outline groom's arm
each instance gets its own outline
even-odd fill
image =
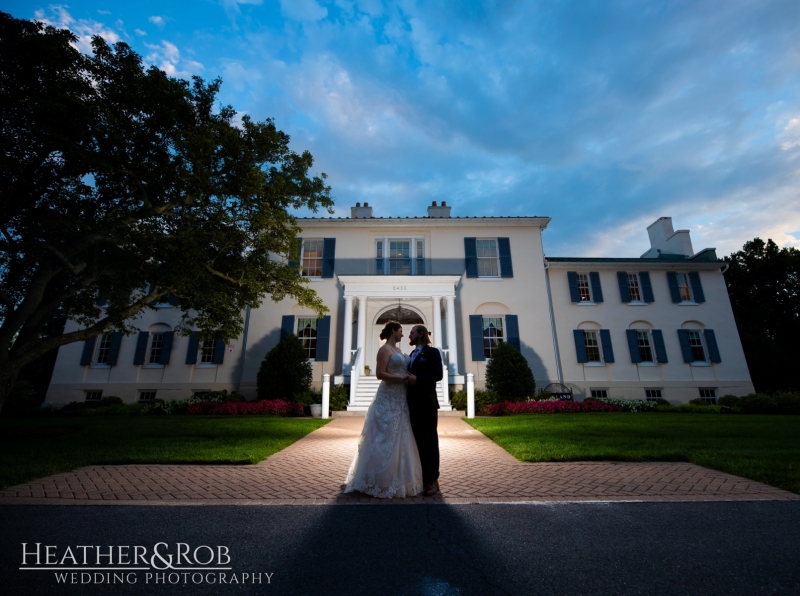
[[[443,379],[443,367],[441,357],[439,350],[435,348],[432,348],[426,351],[426,360],[425,365],[420,372],[423,374],[417,374],[417,382],[430,382],[434,383]]]

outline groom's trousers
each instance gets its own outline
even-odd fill
[[[440,457],[437,431],[438,419],[438,410],[427,404],[409,404],[409,411],[410,421],[419,452],[424,485],[428,485],[437,480],[439,476]]]

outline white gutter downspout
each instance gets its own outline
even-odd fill
[[[564,384],[560,356],[560,352],[557,338],[555,322],[549,277],[549,271],[550,263],[543,257],[544,268],[545,272],[546,288],[547,293],[552,336],[557,370],[558,380],[560,384]],[[544,256],[543,241],[540,233],[540,240],[542,244],[542,252]]]
[[[240,367],[240,374],[239,385],[237,388],[237,392],[240,392],[241,388],[241,384],[243,380],[245,361],[249,326],[250,314],[251,310],[249,304],[246,308],[246,314],[245,318],[243,336],[242,343],[242,347]]]

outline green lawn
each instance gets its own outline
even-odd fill
[[[89,465],[146,463],[161,464],[254,464],[281,450],[327,422],[319,419],[305,419],[259,416],[99,416],[95,417],[0,419],[0,488]]]
[[[472,426],[486,435],[518,459],[525,462],[598,460],[635,461],[685,461],[762,482],[800,494],[800,416],[680,414],[660,413],[581,413],[545,415],[534,414],[467,420]]]

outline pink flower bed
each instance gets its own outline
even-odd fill
[[[481,408],[481,414],[494,416],[532,413],[543,414],[566,413],[595,412],[619,412],[624,411],[622,407],[605,403],[599,401],[579,402],[564,400],[557,401],[502,402]]]
[[[302,416],[304,412],[303,405],[283,400],[262,400],[254,402],[234,402],[228,403],[206,402],[189,405],[188,414],[229,415],[259,415],[290,416]]]

